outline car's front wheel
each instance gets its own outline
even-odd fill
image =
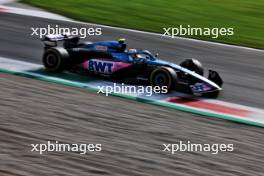
[[[46,70],[50,72],[61,72],[66,69],[68,64],[69,64],[69,55],[67,51],[63,48],[57,47],[53,47],[55,48],[50,48],[46,50],[45,50],[42,61],[43,61],[43,64]]]
[[[202,65],[201,62],[196,59],[185,59],[184,61],[180,63],[180,66],[185,68],[191,71],[193,71],[198,74],[202,76],[204,75],[204,70]]]
[[[150,76],[150,83],[152,87],[157,86],[162,88],[162,87],[166,86],[167,90],[170,91],[173,87],[174,86],[177,79],[177,77],[176,73],[172,68],[166,67],[159,67],[152,71],[151,75]]]

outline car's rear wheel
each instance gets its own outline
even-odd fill
[[[150,76],[150,83],[152,87],[157,86],[163,88],[161,87],[166,86],[168,91],[170,91],[173,87],[174,86],[177,79],[177,76],[175,72],[172,68],[166,67],[160,67],[154,70],[153,70]]]
[[[61,72],[66,69],[69,64],[69,56],[68,52],[64,48],[54,47],[55,48],[50,48],[45,51],[43,57],[43,64],[46,70],[50,72]]]

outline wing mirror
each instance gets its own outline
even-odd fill
[[[156,52],[155,57],[158,57],[159,55],[159,53],[157,53]]]

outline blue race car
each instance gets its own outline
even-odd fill
[[[65,70],[77,73],[86,73],[115,80],[128,80],[134,83],[142,83],[153,86],[166,86],[168,90],[177,90],[196,95],[204,96],[217,97],[218,93],[222,90],[223,81],[216,71],[209,70],[208,78],[204,77],[204,70],[200,62],[195,59],[186,59],[178,65],[161,59],[156,55],[152,55],[148,50],[126,49],[126,44],[124,39],[120,39],[119,41],[111,41],[89,42],[79,43],[79,38],[65,35],[47,35],[43,40],[44,44],[43,65],[47,71],[57,73]],[[58,46],[58,41],[63,41],[62,46]]]

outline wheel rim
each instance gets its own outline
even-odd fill
[[[163,73],[157,73],[154,79],[154,82],[156,86],[167,86],[168,82],[167,76]]]
[[[58,61],[57,57],[53,54],[49,54],[48,56],[47,54],[46,61],[47,66],[52,67],[56,66],[58,62]]]

